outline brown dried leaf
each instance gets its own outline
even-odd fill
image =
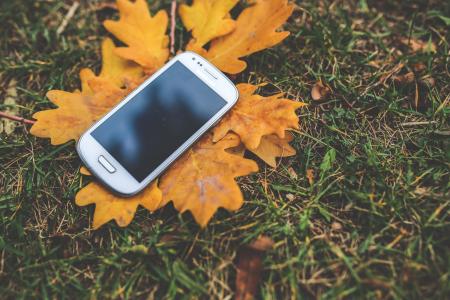
[[[317,81],[314,85],[311,91],[311,96],[313,100],[318,101],[326,100],[329,96],[331,93],[331,89],[320,81]]]
[[[430,88],[435,86],[436,84],[436,82],[434,78],[428,75],[429,76],[425,76],[420,79],[420,83]]]
[[[343,230],[342,229],[342,224],[338,222],[333,222],[331,226],[332,230],[337,231]]]
[[[307,169],[306,172],[306,176],[310,185],[313,185],[314,183],[314,170],[312,169]]]
[[[404,37],[399,40],[404,44],[406,45],[414,52],[436,53],[436,46],[434,42],[430,39],[428,41],[424,41],[417,39]]]
[[[261,236],[255,241],[247,246],[242,247],[238,252],[237,257],[237,270],[236,283],[235,300],[241,300],[254,299],[257,293],[261,278],[263,268],[262,263],[263,256],[266,251],[272,249],[274,244],[273,240],[265,236]]]
[[[402,84],[409,84],[414,82],[415,80],[415,74],[412,72],[408,72],[408,73],[400,75],[396,75],[391,79],[393,79],[395,83]]]
[[[298,180],[298,175],[292,167],[289,167],[288,170],[288,172],[291,178],[296,180],[297,178]]]
[[[287,194],[286,195],[286,199],[290,201],[294,201],[296,198],[294,194],[289,193]]]
[[[425,64],[421,63],[414,63],[416,64],[412,64],[412,66],[411,66],[413,70],[417,73],[419,73],[423,71],[427,68]]]

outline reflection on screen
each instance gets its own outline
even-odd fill
[[[103,123],[90,134],[139,182],[144,179],[224,106],[227,103],[180,62],[176,62],[160,76],[148,85]]]

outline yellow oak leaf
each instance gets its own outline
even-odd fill
[[[193,39],[187,48],[195,49],[203,47],[206,44],[213,39],[227,34],[235,29],[235,21],[229,16],[229,12],[238,2],[238,0],[194,0],[191,6],[184,4],[180,5],[179,14],[183,23],[187,30],[191,31]]]
[[[91,173],[86,167],[82,166],[79,171],[80,171],[80,174],[88,176],[89,176],[93,175]]]
[[[92,79],[96,78],[96,76],[94,72],[91,69],[87,68],[83,68],[80,72],[79,74],[81,83],[81,91],[76,91],[74,92],[78,92],[84,95],[92,95],[94,94],[92,90],[89,85],[89,81]]]
[[[90,82],[92,79],[99,78],[109,82],[117,87],[124,87],[130,82],[143,79],[143,70],[139,65],[133,62],[122,58],[115,54],[116,47],[111,39],[107,38],[102,42],[101,50],[102,56],[102,66],[100,74],[97,77],[94,72],[89,68],[85,68],[80,71],[81,91],[82,95],[93,95],[93,92],[90,86]]]
[[[125,59],[131,60],[142,66],[147,73],[152,73],[164,65],[169,56],[168,44],[169,40],[166,34],[168,19],[167,13],[162,9],[152,17],[147,4],[145,0],[137,0],[134,2],[127,0],[118,0],[117,5],[120,15],[119,21],[106,20],[104,23],[105,28],[120,40],[129,46],[127,47],[120,47],[115,50],[116,54]]]
[[[112,40],[106,37],[102,44],[102,56],[103,62],[101,71],[99,77],[103,78],[109,81],[119,87],[122,87],[126,85],[126,81],[135,79],[140,78],[144,75],[143,72],[142,67],[132,61],[123,59],[114,53],[116,48]]]
[[[104,84],[103,87],[108,87],[91,95],[85,95],[81,92],[67,92],[59,90],[52,90],[47,93],[49,100],[59,107],[58,108],[37,112],[32,116],[37,120],[30,130],[31,134],[43,138],[50,138],[53,145],[62,144],[72,139],[77,140],[81,135],[85,131],[96,121],[109,111],[109,110],[131,91],[128,89],[120,89],[111,84]],[[98,82],[94,77],[91,81]]]
[[[59,108],[37,112],[33,116],[37,121],[32,127],[30,131],[33,135],[44,138],[50,138],[53,145],[61,144],[73,139],[77,140],[83,132],[91,126],[96,121],[105,114],[131,91],[139,82],[143,80],[142,73],[139,67],[134,64],[129,64],[114,54],[114,46],[111,41],[106,40],[102,45],[103,62],[101,74],[97,76],[89,69],[82,69],[80,72],[81,86],[81,91],[68,92],[59,90],[52,90],[47,92],[47,96],[51,102],[55,104]],[[119,88],[126,84],[126,88]]]
[[[240,143],[238,136],[230,133],[217,143],[213,143],[210,135],[205,136],[183,155],[180,159],[176,161],[162,177],[159,186],[163,194],[162,206],[172,201],[176,209],[181,212],[190,211],[199,225],[204,227],[219,207],[232,211],[239,209],[243,202],[243,196],[241,191],[235,180],[236,177],[247,175],[258,170],[258,166],[254,161],[235,155],[229,153],[225,150],[236,146]]]
[[[194,49],[205,57],[221,70],[231,74],[235,74],[243,71],[247,66],[246,62],[240,60],[240,58],[273,46],[279,43],[290,34],[286,31],[278,32],[276,31],[289,17],[292,14],[294,6],[289,4],[287,0],[256,0],[255,4],[243,10],[237,19],[235,29],[227,35],[216,39],[211,42],[211,46],[208,51],[198,49]]]
[[[90,183],[78,192],[75,199],[75,203],[79,206],[84,206],[92,204],[95,204],[95,209],[93,221],[93,228],[96,229],[111,220],[115,220],[119,226],[124,227],[128,225],[132,220],[139,205],[152,212],[159,208],[162,198],[162,194],[155,182],[152,183],[139,194],[130,198],[123,198],[113,194],[97,183]]]
[[[240,95],[237,103],[234,107],[213,130],[213,140],[216,142],[223,138],[228,132],[232,131],[239,135],[246,148],[252,150],[257,148],[260,144],[261,138],[266,135],[276,134],[279,138],[284,139],[286,129],[297,129],[299,125],[299,119],[295,111],[299,108],[305,105],[304,103],[282,98],[282,94],[277,94],[272,96],[266,97],[254,94],[258,86],[249,84],[238,84],[237,86]]]
[[[293,136],[289,133],[286,133],[284,138],[281,138],[276,135],[271,135],[263,136],[259,145],[256,149],[250,149],[250,151],[257,155],[260,158],[269,165],[274,168],[276,167],[276,157],[287,157],[292,156],[296,154],[296,150],[288,144],[293,140]]]

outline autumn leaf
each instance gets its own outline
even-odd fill
[[[427,41],[426,42],[418,39],[412,38],[403,37],[399,39],[401,43],[408,46],[411,50],[413,52],[414,52],[435,53],[437,48],[435,44],[431,39],[431,38]]]
[[[401,85],[410,84],[416,81],[416,76],[414,72],[408,72],[408,73],[400,75],[396,75],[392,76],[393,81],[396,83]]]
[[[239,100],[235,106],[213,130],[213,140],[218,141],[231,131],[238,134],[247,149],[254,150],[259,146],[262,137],[266,135],[276,134],[281,139],[285,139],[285,131],[288,129],[297,129],[299,125],[299,119],[295,111],[304,105],[304,103],[282,98],[282,94],[277,94],[266,98],[254,93],[258,86],[249,84],[238,84],[237,86],[240,95]]]
[[[50,138],[53,145],[62,144],[70,140],[78,140],[82,133],[88,129],[91,125],[105,114],[116,104],[131,91],[120,89],[110,84],[105,83],[101,85],[106,88],[97,92],[92,95],[85,95],[81,92],[68,92],[57,90],[52,90],[47,93],[49,100],[58,106],[58,108],[39,112],[32,115],[37,121],[33,126],[30,131],[35,136],[46,138]]]
[[[320,80],[314,84],[312,89],[311,92],[311,96],[313,100],[318,101],[326,100],[329,96],[331,93],[331,89]]]
[[[236,263],[237,267],[235,299],[240,300],[247,300],[254,299],[257,293],[261,279],[263,268],[262,262],[265,252],[273,248],[274,242],[272,239],[266,236],[260,236],[258,239],[251,243],[240,248],[237,254],[237,261]]]
[[[288,144],[292,141],[293,137],[291,133],[286,133],[285,138],[281,139],[276,135],[271,135],[263,136],[259,145],[256,149],[250,150],[253,153],[269,165],[274,168],[276,167],[276,157],[287,157],[292,156],[296,154],[296,150]],[[228,152],[243,157],[246,150],[245,146],[242,143],[237,146],[225,150]]]
[[[94,93],[90,87],[88,82],[92,79],[96,78],[95,74],[91,69],[87,68],[83,68],[79,73],[80,80],[81,84],[81,91],[77,89],[73,92],[76,93],[80,93],[86,96],[91,95],[95,94]]]
[[[143,71],[141,67],[137,64],[129,60],[122,59],[113,52],[117,49],[116,48],[113,42],[110,38],[106,38],[102,44],[102,55],[103,63],[101,71],[99,77],[104,79],[110,82],[119,87],[124,87],[128,80],[132,80],[143,77]]]
[[[93,175],[91,173],[86,167],[82,166],[79,171],[80,171],[80,174],[88,176],[89,176]]]
[[[312,169],[307,169],[306,172],[306,178],[307,178],[310,185],[311,187],[314,183],[314,170]]]
[[[116,54],[125,59],[131,60],[137,63],[143,67],[147,73],[152,73],[164,65],[169,56],[168,44],[169,40],[166,34],[168,22],[168,17],[165,11],[161,10],[152,17],[149,11],[148,6],[145,0],[137,0],[134,2],[127,0],[118,0],[117,5],[120,15],[119,21],[106,20],[104,23],[105,28],[123,42],[129,47],[120,47],[115,50]]]
[[[114,54],[114,46],[110,40],[106,40],[102,45],[103,61],[102,71],[98,77],[90,69],[84,69],[80,71],[80,75],[82,90],[80,91],[69,92],[58,90],[52,90],[47,93],[47,96],[51,102],[55,104],[59,108],[37,112],[33,116],[37,121],[32,127],[30,131],[33,135],[44,138],[50,138],[53,145],[61,144],[73,139],[77,140],[85,130],[106,113],[129,93],[135,86],[137,82],[123,89],[119,88],[128,80],[139,80],[142,72],[136,65],[128,63]]]
[[[90,183],[78,192],[75,199],[75,203],[79,206],[84,206],[92,204],[95,204],[95,210],[93,222],[93,228],[96,229],[111,220],[115,220],[118,225],[122,227],[127,226],[132,220],[139,205],[152,212],[160,207],[162,196],[161,192],[157,186],[157,182],[153,182],[139,194],[131,198],[123,198],[113,194],[97,183]]]
[[[198,52],[204,56],[222,71],[232,74],[242,72],[247,66],[246,62],[240,60],[240,58],[273,46],[279,43],[290,34],[286,31],[278,32],[276,31],[289,17],[292,14],[294,6],[288,4],[288,0],[256,0],[253,5],[243,10],[236,20],[235,29],[230,33],[222,37],[213,40],[208,51],[197,47],[197,44],[192,44],[186,49]]]
[[[257,164],[253,161],[224,151],[240,144],[239,138],[235,135],[231,134],[226,136],[217,143],[213,143],[210,135],[205,136],[190,149],[178,160],[169,169],[163,176],[160,182],[160,188],[163,194],[163,199],[162,206],[172,201],[176,209],[181,212],[190,211],[199,225],[204,227],[219,207],[232,211],[239,209],[243,202],[243,197],[239,187],[235,180],[236,177],[247,175],[258,170]]]
[[[191,49],[197,49],[202,47],[213,39],[227,34],[235,29],[235,22],[229,15],[229,11],[237,4],[238,0],[194,0],[191,6],[184,4],[180,5],[179,14],[186,29],[192,32],[193,39],[188,47]]]
[[[259,145],[256,149],[250,149],[250,151],[257,155],[260,158],[269,165],[274,168],[276,167],[276,157],[287,157],[295,155],[296,153],[295,149],[288,144],[293,140],[293,136],[289,133],[286,133],[284,138],[281,138],[276,135],[271,135],[263,136]]]
[[[77,193],[75,201],[78,206],[84,206],[92,204],[95,204],[95,208],[93,224],[93,228],[96,229],[111,220],[115,220],[118,225],[122,227],[127,226],[132,220],[139,205],[152,212],[159,208],[162,198],[162,194],[160,190],[157,186],[157,181],[152,183],[137,195],[131,198],[125,198],[114,195],[108,190],[96,183],[91,183],[82,189]],[[80,173],[87,176],[92,176],[91,172],[84,166],[80,168]]]

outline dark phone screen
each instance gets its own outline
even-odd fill
[[[180,62],[176,62],[148,85],[92,132],[92,136],[139,182],[143,180],[222,108],[226,105],[226,101],[216,93]]]

